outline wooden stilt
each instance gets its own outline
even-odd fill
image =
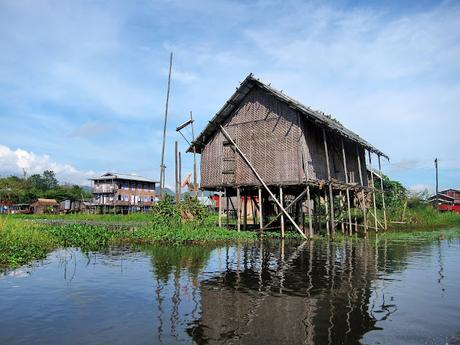
[[[176,205],[180,204],[179,203],[179,186],[178,167],[178,143],[179,142],[175,141],[175,197]]]
[[[282,214],[280,219],[281,221],[281,237],[284,238],[285,236],[285,228],[284,215]],[[280,196],[280,201],[281,207],[284,207],[284,200],[283,193],[283,189],[280,185],[279,192]]]
[[[308,207],[309,225],[309,235],[311,238],[314,234],[313,230],[312,217],[312,207],[310,193],[310,187],[307,183],[307,197]]]
[[[379,154],[378,156],[379,172],[380,176],[381,186],[382,204],[383,209],[384,221],[384,230],[387,230],[388,226],[387,221],[386,209],[385,200],[385,196],[383,180],[383,176],[381,166],[381,158]]]
[[[327,192],[325,189],[324,194],[325,205],[326,219],[326,232],[329,237],[330,235],[329,212],[329,204]]]
[[[263,231],[263,203],[262,194],[262,190],[259,186],[258,191],[258,195],[259,213],[259,227],[260,231]]]
[[[241,188],[237,187],[237,231],[240,232],[241,228],[241,198],[240,189]]]
[[[344,223],[342,214],[344,207],[342,191],[340,189],[339,194],[339,203],[341,215],[341,227],[342,235],[344,235],[345,231],[345,221]]]
[[[335,229],[334,208],[334,203],[333,192],[331,176],[330,170],[330,166],[328,148],[326,134],[326,132],[324,128],[322,129],[323,135],[323,139],[326,158],[327,173],[329,189],[330,212],[330,216],[331,226],[330,233],[333,237],[335,234]]]
[[[229,203],[230,205],[229,198],[227,188],[224,189],[224,190],[226,201],[226,226],[228,230],[229,224]]]
[[[218,214],[219,212],[218,222],[220,229],[222,226],[222,203],[223,199],[222,196],[222,191],[219,191],[219,203]]]
[[[376,208],[375,188],[374,181],[374,175],[372,167],[371,154],[371,153],[368,149],[369,166],[371,174],[371,180],[372,192],[373,202],[374,216],[375,228],[378,229],[378,222]]]
[[[359,192],[358,197],[358,201],[359,199],[359,194],[362,194],[362,204],[364,229],[364,233],[367,233],[367,227],[366,202],[366,198],[364,190],[361,191],[363,192]],[[361,164],[360,153],[357,145],[356,148],[357,158],[358,164],[360,183],[360,185],[364,188]]]
[[[243,229],[246,230],[247,230],[247,211],[248,197],[248,193],[246,189],[243,193]]]
[[[342,150],[344,167],[345,177],[345,181],[347,185],[346,192],[347,203],[347,207],[349,223],[351,223],[350,197],[350,193],[348,185],[349,183],[348,173],[347,168],[347,164],[345,151],[343,137],[341,141],[342,146]],[[349,234],[351,237],[352,233],[352,228],[350,225],[349,230]]]

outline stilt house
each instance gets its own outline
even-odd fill
[[[304,227],[302,214],[301,224],[293,224],[292,217],[305,208],[299,206],[307,200],[307,208],[310,213],[315,209],[313,200],[317,199],[317,210],[320,202],[329,208],[327,214],[327,231],[334,231],[336,227],[336,220],[334,216],[334,199],[340,198],[340,204],[347,205],[350,209],[350,203],[361,200],[360,205],[366,219],[366,204],[369,199],[376,199],[373,193],[378,186],[369,185],[367,177],[366,150],[368,154],[368,163],[372,172],[371,154],[377,155],[379,163],[381,155],[388,159],[386,155],[330,116],[306,106],[261,81],[250,73],[191,145],[189,152],[194,150],[201,155],[201,189],[225,192],[226,196],[236,195],[240,196],[253,195],[259,198],[259,211],[263,214],[265,200],[273,202],[281,215],[282,229],[284,233],[284,217],[288,217],[293,226],[299,230]],[[339,221],[351,232],[353,223],[349,211],[348,216]],[[287,206],[286,196],[294,198],[296,205]],[[309,214],[310,233],[313,233],[312,224],[314,214]],[[264,215],[260,214],[259,226],[263,228]],[[239,229],[241,219],[237,219],[237,224]],[[377,229],[377,218],[374,225]],[[237,209],[241,208],[238,201]],[[367,228],[367,222],[363,226]]]

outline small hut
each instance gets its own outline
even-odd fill
[[[57,213],[59,209],[59,203],[54,199],[50,199],[40,198],[29,206],[32,213],[37,214],[53,213]]]
[[[380,170],[380,157],[389,157],[326,113],[313,110],[249,74],[188,149],[201,154],[201,188],[218,192],[228,197],[236,196],[237,228],[248,226],[246,219],[241,220],[241,210],[246,208],[247,200],[255,200],[258,211],[258,225],[261,230],[267,228],[267,215],[274,212],[284,237],[285,221],[305,236],[313,235],[315,228],[320,231],[321,219],[326,219],[325,226],[328,234],[334,234],[338,224],[349,233],[358,228],[358,220],[353,217],[350,210],[353,205],[362,210],[360,226],[366,231],[368,227],[386,228],[386,220],[378,221],[375,203],[375,191],[382,187],[375,185],[373,179],[368,184],[367,169],[372,170],[372,156],[376,154]],[[304,210],[308,211],[308,230],[304,223]],[[368,224],[368,212],[375,218],[372,224]],[[320,211],[325,208],[325,214],[321,216]],[[372,200],[371,206],[367,200]]]

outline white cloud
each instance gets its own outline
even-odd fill
[[[67,164],[62,164],[54,161],[47,155],[37,155],[31,152],[21,149],[13,150],[6,146],[0,144],[0,174],[5,175],[22,175],[25,170],[28,175],[35,174],[40,174],[46,170],[53,170],[56,174],[58,180],[62,183],[66,182],[84,185],[89,185],[88,178],[96,176],[94,171],[80,171],[71,165]]]

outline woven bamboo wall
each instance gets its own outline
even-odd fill
[[[267,184],[272,185],[291,185],[302,184],[304,177],[303,163],[307,169],[309,179],[318,180],[327,180],[327,172],[322,129],[308,120],[300,113],[261,89],[254,87],[243,100],[239,106],[223,125],[226,130],[244,153]],[[226,140],[221,132],[217,131],[202,151],[201,164],[201,187],[207,189],[214,189],[227,186],[259,186],[260,183],[247,165],[241,158],[229,145],[225,145]],[[338,180],[345,181],[342,153],[341,139],[339,135],[327,132],[331,172],[331,177]],[[345,141],[345,148],[347,156],[347,168],[350,176],[354,177],[354,182],[359,182],[359,175],[356,152],[356,145],[351,142]],[[365,177],[364,150],[360,148],[363,175]]]

